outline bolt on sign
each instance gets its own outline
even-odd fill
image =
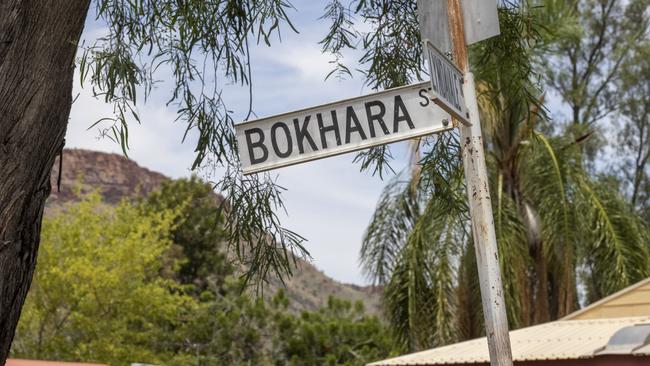
[[[453,115],[462,122],[468,125],[470,124],[469,117],[469,112],[465,102],[463,91],[463,73],[440,51],[429,41],[425,40],[425,48],[428,55],[430,68],[431,84],[434,95],[434,100],[440,107]]]
[[[235,125],[236,135],[244,174],[250,174],[367,148],[422,136],[447,130],[453,128],[449,114],[431,102],[430,83],[424,82],[408,86],[391,89],[372,94],[242,123]]]

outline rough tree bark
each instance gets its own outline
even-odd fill
[[[88,9],[90,0],[0,0],[0,365],[4,365],[8,355],[22,307],[32,279],[39,245],[42,215],[45,202],[50,192],[50,172],[56,156],[62,147],[71,105],[74,59]]]

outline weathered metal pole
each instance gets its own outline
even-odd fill
[[[476,253],[485,325],[491,366],[513,366],[505,301],[500,271],[496,238],[488,180],[482,134],[474,79],[469,67],[460,0],[448,0],[448,12],[453,49],[454,61],[464,73],[463,91],[470,116],[471,126],[460,124],[460,133],[464,166],[474,242]]]

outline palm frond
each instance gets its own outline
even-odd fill
[[[384,300],[386,314],[393,327],[397,339],[403,347],[412,350],[417,350],[446,344],[458,339],[458,332],[455,319],[456,309],[456,270],[465,233],[464,225],[447,201],[438,199],[434,196],[428,203],[420,219],[412,230],[396,265],[391,280],[387,285]]]
[[[396,175],[386,186],[381,196],[370,223],[363,238],[360,256],[361,263],[366,276],[375,283],[384,285],[388,283],[410,232],[415,225],[420,215],[420,203],[411,188],[410,182],[401,175]]]
[[[568,180],[567,164],[572,162],[571,152],[553,146],[553,142],[542,133],[534,131],[531,137],[530,145],[522,153],[521,164],[524,194],[540,217],[542,242],[544,243],[544,254],[549,264],[552,287],[557,297],[556,317],[561,317],[575,310],[577,295],[575,266],[577,261],[576,254],[577,239],[574,221],[575,213],[570,201],[571,195],[567,188]]]
[[[586,269],[585,277],[588,293],[588,301],[592,301],[615,292],[650,275],[650,255],[648,247],[648,228],[619,195],[598,182],[593,182],[584,177],[578,177],[577,181],[579,190],[575,196],[579,199],[581,231],[585,244],[582,255]]]

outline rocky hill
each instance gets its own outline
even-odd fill
[[[77,189],[83,194],[96,190],[100,191],[106,203],[115,204],[125,197],[133,197],[139,195],[145,195],[154,190],[164,181],[168,178],[161,174],[141,167],[136,163],[121,155],[78,149],[65,149],[63,153],[63,159],[60,191],[57,190],[57,181],[59,173],[59,162],[57,157],[51,176],[52,192],[47,202],[49,206],[76,200],[78,196]]]
[[[78,149],[66,149],[63,153],[63,158],[60,191],[56,188],[59,175],[59,163],[57,158],[52,174],[52,193],[46,204],[50,210],[64,203],[76,200],[78,196],[77,192],[85,193],[96,190],[101,193],[105,202],[113,204],[124,198],[144,195],[156,189],[168,177],[142,167],[121,155]],[[373,287],[364,287],[340,283],[328,277],[307,261],[299,260],[298,268],[294,272],[294,276],[285,281],[286,286],[285,291],[291,300],[293,310],[314,310],[326,304],[328,296],[332,296],[353,301],[363,300],[369,314],[377,314],[379,310],[379,290]],[[280,281],[272,279],[265,295],[271,295],[283,286]]]

